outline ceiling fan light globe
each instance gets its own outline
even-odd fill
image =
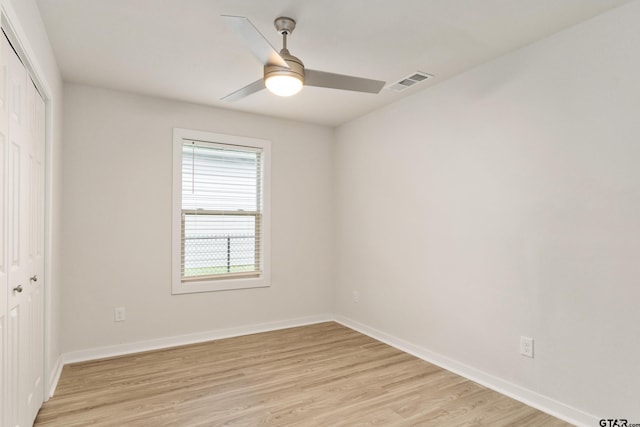
[[[265,85],[269,91],[278,96],[285,97],[291,96],[297,94],[303,88],[303,82],[296,75],[273,75],[267,77],[265,80]]]

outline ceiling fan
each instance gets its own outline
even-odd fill
[[[224,100],[232,102],[245,97],[266,88],[275,94],[281,96],[290,96],[299,92],[303,85],[370,93],[377,94],[386,83],[381,81],[315,70],[305,69],[304,65],[301,60],[291,54],[287,48],[287,38],[295,28],[296,22],[292,18],[282,17],[275,19],[274,24],[277,30],[283,36],[283,48],[278,53],[251,22],[247,17],[222,15],[232,29],[239,34],[252,52],[264,66],[264,77],[222,98]]]

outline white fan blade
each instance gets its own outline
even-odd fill
[[[240,99],[259,91],[265,88],[264,79],[260,79],[228,95],[220,99],[229,102],[233,102]]]
[[[222,15],[222,17],[233,30],[241,37],[252,52],[259,60],[264,65],[278,65],[284,67],[289,68],[287,63],[257,29],[248,18],[238,16]]]
[[[385,82],[381,81],[357,77],[307,69],[305,69],[304,85],[337,89],[378,94],[384,86]]]

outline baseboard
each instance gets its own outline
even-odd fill
[[[468,379],[558,418],[578,426],[591,426],[598,425],[599,418],[530,390],[509,382],[487,373],[396,337],[343,316],[337,314],[333,319],[341,324],[389,345]]]
[[[61,375],[64,366],[63,359],[62,355],[57,358],[55,363],[54,368],[50,373],[48,382],[49,390],[48,394],[45,394],[45,401],[53,396]]]
[[[314,316],[248,325],[230,328],[206,331],[197,333],[155,339],[95,348],[71,352],[64,354],[63,359],[64,364],[74,363],[105,358],[142,352],[221,339],[300,326],[329,321],[333,321],[333,315],[328,314]]]

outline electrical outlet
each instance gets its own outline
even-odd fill
[[[359,301],[359,292],[356,290],[355,289],[352,293],[352,299],[354,303],[358,303]]]
[[[533,338],[524,336],[520,336],[520,354],[527,357],[533,358],[534,356],[533,348],[534,342]]]
[[[114,321],[117,322],[121,322],[126,320],[126,312],[124,307],[116,307],[114,310]]]

